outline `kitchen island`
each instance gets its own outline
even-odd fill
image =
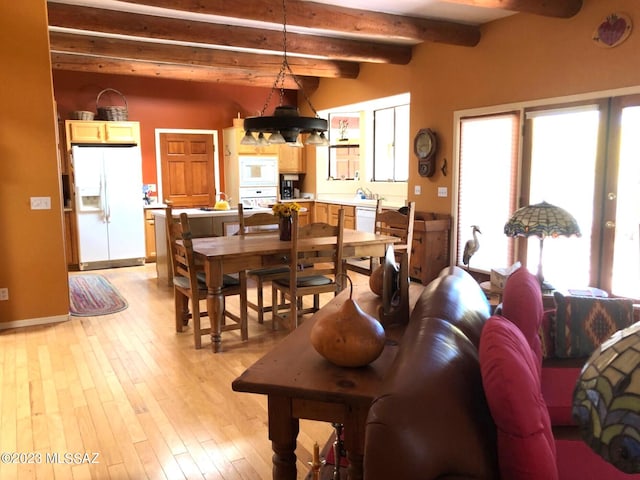
[[[172,214],[175,219],[179,218],[181,213],[187,213],[192,233],[194,238],[230,235],[236,234],[239,227],[238,209],[222,210],[207,210],[196,208],[189,209],[173,209]],[[158,282],[162,285],[172,286],[168,255],[168,247],[166,229],[166,211],[162,209],[152,210],[152,214],[155,218],[154,223],[156,247],[156,267]],[[270,208],[254,208],[244,212],[248,214],[260,212],[272,213]]]

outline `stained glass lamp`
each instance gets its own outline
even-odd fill
[[[573,235],[580,236],[581,234],[578,224],[574,217],[565,210],[559,207],[555,206],[543,201],[543,202],[518,209],[504,226],[504,233],[508,236],[515,237],[519,236],[524,237],[536,236],[540,238],[540,254],[538,266],[537,277],[543,290],[552,290],[551,284],[545,283],[542,268],[543,242],[546,237],[570,236]]]
[[[621,471],[628,473],[640,473],[640,367],[640,322],[617,332],[594,352],[584,366],[576,385],[573,398],[573,417],[579,426],[584,441],[598,454]]]

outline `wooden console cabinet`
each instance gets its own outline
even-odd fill
[[[410,277],[426,285],[438,276],[441,270],[450,265],[450,237],[451,219],[450,215],[416,211],[415,215],[411,257],[409,268]],[[314,222],[327,222],[336,225],[338,212],[341,207],[345,209],[345,228],[355,229],[355,207],[353,206],[321,202],[316,201],[314,205]]]
[[[426,285],[438,276],[441,270],[449,265],[450,257],[450,233],[451,219],[449,215],[424,212],[416,212],[415,216],[412,249],[409,270],[410,277]]]

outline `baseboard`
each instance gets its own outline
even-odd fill
[[[64,322],[70,320],[70,314],[56,316],[36,318],[32,319],[11,321],[7,322],[0,322],[0,330],[4,330],[8,329],[42,325]]]

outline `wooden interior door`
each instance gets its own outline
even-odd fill
[[[215,205],[214,150],[213,137],[208,134],[171,133],[160,133],[162,184],[163,200],[172,201],[174,206],[183,208],[211,206]]]

